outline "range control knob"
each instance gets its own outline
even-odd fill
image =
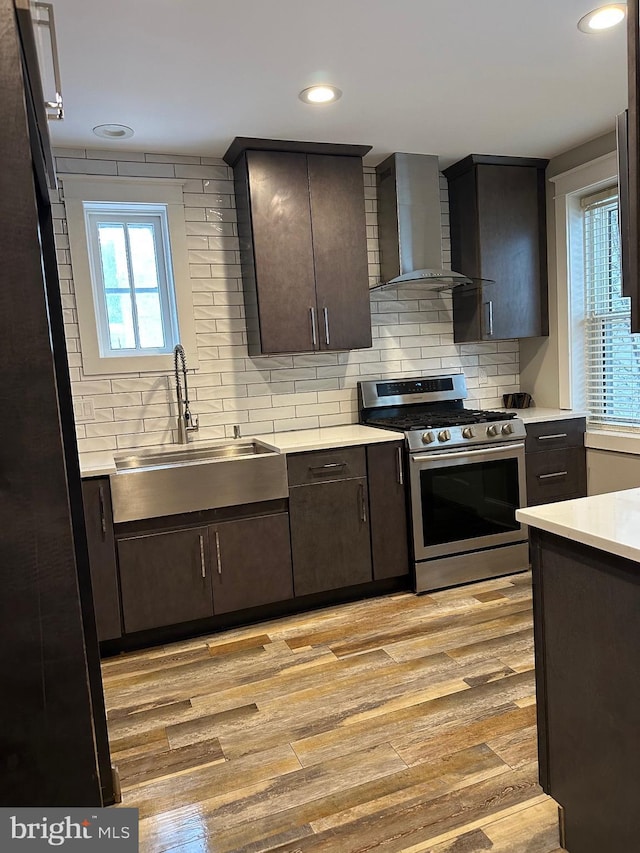
[[[464,427],[462,430],[462,434],[463,438],[468,439],[472,439],[475,435],[475,434],[472,427]]]
[[[498,434],[499,428],[496,424],[491,424],[491,425],[487,427],[487,436],[491,437],[495,437]]]
[[[435,439],[433,432],[428,431],[430,432],[424,432],[422,435],[422,442],[426,445],[432,443]]]
[[[501,432],[505,435],[509,435],[513,433],[513,428],[512,424],[508,423],[507,423],[502,426]]]
[[[443,429],[445,430],[441,430],[438,434],[438,439],[440,442],[444,442],[450,440],[451,438],[451,434],[449,430],[447,429]]]

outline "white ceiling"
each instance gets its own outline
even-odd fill
[[[551,157],[613,128],[614,115],[626,106],[626,44],[624,26],[599,35],[584,35],[575,26],[582,15],[599,4],[597,0],[320,0],[107,0],[52,0],[55,13],[66,118],[49,124],[54,145],[221,156],[235,135],[373,145],[367,162],[374,164],[392,151],[438,154],[443,167],[470,153]],[[343,90],[343,97],[333,105],[311,106],[298,101],[298,91],[315,82],[331,82]],[[93,126],[105,123],[126,124],[136,130],[133,139],[111,144],[92,135]]]

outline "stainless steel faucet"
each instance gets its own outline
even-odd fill
[[[185,445],[188,441],[188,433],[199,429],[198,421],[198,417],[191,414],[188,393],[186,359],[184,348],[178,343],[174,348],[174,368],[178,409],[177,425],[178,427],[178,442]],[[182,371],[182,378],[183,390],[181,386],[180,373]]]

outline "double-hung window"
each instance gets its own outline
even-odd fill
[[[193,303],[188,263],[182,183],[174,180],[113,178],[79,175],[61,175],[65,202],[83,375],[164,372],[171,369],[173,348],[179,342],[184,346],[191,366],[198,366]]]
[[[166,211],[166,206],[85,202],[84,206],[91,266],[100,356],[107,357],[170,353],[179,339]]]
[[[590,422],[595,425],[618,429],[640,429],[640,335],[632,335],[630,331],[630,300],[622,295],[622,284],[617,191],[616,187],[582,198],[584,234],[584,355],[586,403],[591,413]]]

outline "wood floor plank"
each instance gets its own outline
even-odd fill
[[[140,822],[140,851],[150,850],[159,853],[178,843],[194,840],[204,835],[216,835],[216,844],[220,846],[220,836],[225,830],[235,827],[243,827],[255,820],[281,812],[290,811],[294,806],[316,801],[332,793],[347,797],[349,789],[360,786],[363,782],[385,777],[406,766],[389,745],[384,744],[309,768],[305,768],[244,788],[200,802],[196,817],[190,806],[145,819]]]
[[[123,806],[138,807],[141,815],[141,852],[149,853],[268,853],[467,853],[558,853],[557,821],[537,783],[530,574],[526,573],[418,596],[405,592],[283,617],[114,658],[103,663],[105,695],[112,752],[123,778]]]
[[[259,712],[256,703],[251,703],[239,707],[213,714],[209,714],[185,721],[167,725],[166,732],[171,748],[176,749],[215,737],[219,741],[220,736],[230,728],[236,729],[240,726],[244,729],[250,725],[251,721]]]
[[[484,639],[458,646],[449,648],[446,653],[460,662],[467,662],[488,657],[504,660],[509,654],[533,651],[533,628],[529,622],[523,630]]]
[[[332,729],[294,741],[296,753],[303,764],[313,763],[314,757],[321,755],[323,759],[339,754],[344,750],[352,751],[360,745],[372,746],[377,743],[394,741],[401,735],[410,733],[411,741],[420,742],[434,733],[441,725],[453,720],[472,721],[477,715],[498,704],[510,702],[533,691],[533,674],[526,673],[513,675],[499,681],[420,703],[338,729]]]
[[[425,737],[417,741],[413,736],[399,736],[390,740],[393,746],[404,761],[409,765],[420,763],[428,763],[437,758],[477,744],[486,743],[491,746],[490,742],[502,737],[525,730],[529,738],[535,745],[535,736],[531,736],[530,728],[534,725],[536,716],[535,705],[520,709],[516,707],[507,708],[501,713],[496,713],[479,720],[462,723],[456,721],[445,733],[440,726],[430,737]],[[510,763],[505,755],[496,752],[506,763]],[[501,744],[496,740],[497,746]]]
[[[502,733],[496,733],[495,737],[491,735],[486,739],[487,745],[507,763],[514,769],[519,769],[528,764],[535,762],[537,758],[536,726],[533,724]],[[522,710],[533,710],[530,708]]]
[[[455,619],[452,626],[431,634],[418,635],[410,639],[383,644],[382,647],[396,660],[400,661],[423,655],[426,649],[431,653],[444,652],[466,643],[478,644],[482,641],[505,637],[513,633],[518,633],[525,629],[531,629],[531,617],[530,610],[523,609],[511,615],[497,618],[474,625],[471,630],[467,627],[455,624]]]
[[[118,770],[121,784],[123,789],[139,784],[145,784],[152,780],[168,776],[225,761],[225,758],[218,740],[215,738],[211,740],[192,743],[180,748],[168,748],[163,751],[127,759],[122,758],[114,762]]]
[[[521,801],[491,814],[469,822],[465,825],[464,830],[468,832],[482,828],[492,823],[505,818],[511,818],[528,809],[533,808],[541,803],[549,801],[551,799],[542,793],[530,799]],[[405,848],[401,853],[430,853],[436,845],[455,841],[460,835],[459,829],[454,828],[424,842]]]
[[[235,791],[239,789],[299,770],[301,766],[290,745],[286,744],[262,753],[253,753],[235,761],[204,768],[195,768],[190,774],[182,775],[176,779],[151,780],[131,791],[124,791],[122,805],[139,808],[140,819],[172,811],[178,808],[197,807],[200,803],[218,795]]]
[[[556,804],[550,799],[516,815],[489,824],[482,829],[492,843],[491,850],[495,853],[512,853],[519,850],[525,850],[529,853],[548,853],[558,848],[559,844],[558,814]]]
[[[339,845],[326,850],[349,850],[348,837],[359,844],[361,839],[368,840],[371,835],[371,825],[375,826],[381,814],[392,814],[405,808],[422,806],[450,784],[455,786],[470,784],[478,780],[496,777],[506,767],[485,747],[462,753],[451,759],[448,764],[436,763],[433,768],[403,770],[372,780],[365,780],[347,790],[325,792],[324,796],[280,812],[273,812],[264,818],[215,834],[216,850],[220,853],[247,852],[260,839],[274,839],[286,827],[312,825],[322,826],[324,821],[334,820],[336,825],[303,839],[303,843],[310,844],[320,835],[323,843],[336,832],[339,836]]]
[[[255,635],[224,642],[208,642],[207,644],[209,655],[214,657],[216,656],[232,654],[252,648],[259,648],[271,643],[272,641],[269,635],[264,634]]]
[[[297,844],[302,853],[363,853],[373,847],[382,853],[404,853],[406,848],[429,839],[454,826],[463,826],[467,821],[476,819],[481,815],[488,817],[492,812],[529,799],[540,791],[537,782],[529,776],[509,771],[483,781],[448,792],[434,799],[411,801],[401,806],[378,812],[373,820],[367,817],[363,820],[345,824],[304,838]]]

